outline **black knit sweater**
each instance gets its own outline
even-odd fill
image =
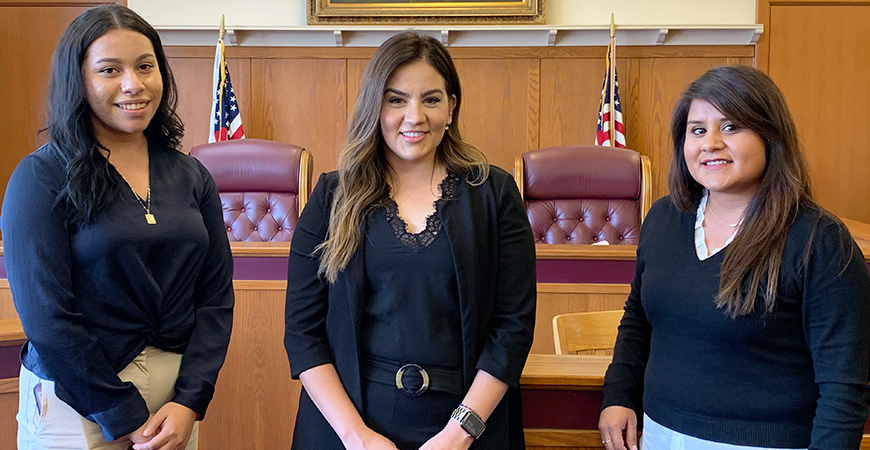
[[[843,225],[814,207],[803,207],[789,230],[783,256],[775,310],[767,315],[759,308],[752,314],[733,319],[713,304],[718,289],[720,268],[728,248],[701,262],[696,255],[693,234],[695,215],[681,211],[667,197],[658,201],[645,219],[638,248],[636,270],[620,327],[613,362],[606,373],[603,406],[620,405],[644,412],[667,428],[706,440],[745,446],[842,450],[858,449],[870,402],[870,277],[861,252]]]

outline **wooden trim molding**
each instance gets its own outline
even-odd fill
[[[537,283],[536,289],[538,293],[571,294],[624,294],[626,295],[630,293],[630,284],[624,284],[587,283]]]
[[[503,25],[495,28],[491,26],[432,24],[413,27],[419,32],[433,37],[449,48],[474,47],[504,48],[521,47],[561,48],[580,47],[603,47],[609,44],[609,26],[535,25]],[[327,26],[232,27],[225,30],[227,50],[233,47],[297,47],[352,48],[377,47],[393,34],[408,27],[387,25],[375,26],[332,25]],[[764,28],[757,24],[737,24],[733,25],[619,25],[616,38],[621,48],[637,46],[675,47],[688,45],[727,46],[755,45]],[[219,29],[215,26],[156,26],[164,46],[213,46]]]
[[[231,251],[234,257],[279,257],[286,258],[289,256],[290,242],[245,242],[235,241],[230,243]]]
[[[651,162],[648,156],[644,155],[641,155],[641,194],[640,192],[641,202],[640,206],[641,208],[640,222],[642,223],[650,208],[653,200],[652,197],[652,173]]]
[[[312,189],[313,165],[313,158],[311,153],[307,150],[303,150],[300,157],[300,162],[298,178],[299,182],[299,186],[297,194],[298,200],[298,213],[301,214],[307,202]]]
[[[536,255],[537,259],[547,260],[551,259],[566,260],[634,260],[636,256],[637,246],[633,245],[616,245],[604,246],[561,244],[536,244]]]
[[[514,179],[519,191],[520,196],[521,200],[525,201],[524,192],[524,160],[522,156],[515,157],[514,168]]]
[[[572,448],[583,447],[604,448],[601,440],[601,436],[598,430],[578,430],[556,429],[544,429],[524,428],[525,441],[527,447],[551,447],[555,448],[568,447]]]
[[[234,290],[239,291],[286,291],[287,287],[287,280],[233,280],[233,286]]]
[[[20,346],[26,341],[26,337],[23,331],[20,320],[17,318],[0,319],[0,346],[4,347],[13,346]]]
[[[555,47],[450,47],[449,51],[453,59],[586,59],[601,60],[606,44],[599,46]],[[225,51],[226,57],[230,59],[338,59],[342,58],[369,60],[374,53],[375,47],[268,47],[264,46],[238,47],[228,46]],[[751,45],[725,45],[721,46],[703,45],[680,45],[678,46],[622,46],[619,50],[621,58],[753,58],[755,54],[755,47]],[[195,58],[214,59],[214,44],[208,46],[193,46],[175,45],[164,43],[167,58]],[[210,39],[214,41],[213,32]]]
[[[10,394],[19,392],[19,378],[12,378],[0,379],[0,395],[5,394]]]

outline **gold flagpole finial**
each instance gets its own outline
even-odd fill
[[[610,37],[613,38],[615,37],[615,26],[614,15],[612,12],[611,16],[610,29]]]
[[[223,40],[225,36],[225,16],[222,14],[219,37],[222,41]]]

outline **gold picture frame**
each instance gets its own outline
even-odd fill
[[[441,0],[418,1],[414,0],[307,0],[308,12],[308,25],[372,25],[389,24],[412,25],[454,25],[543,24],[545,17],[545,0],[478,0],[474,1],[458,0],[447,1]]]

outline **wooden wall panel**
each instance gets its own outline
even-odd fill
[[[552,320],[555,315],[565,313],[595,311],[618,310],[623,308],[630,289],[629,285],[621,284],[576,284],[538,283],[537,288],[538,293],[534,339],[531,353],[555,354]]]
[[[363,74],[367,66],[368,60],[366,59],[347,59],[347,103],[346,114],[348,125],[352,119],[355,106],[360,87]],[[346,136],[346,129],[345,134],[343,137]]]
[[[620,92],[622,99],[628,147],[634,149],[650,158],[652,171],[653,200],[668,194],[667,182],[668,172],[672,151],[669,128],[672,109],[681,93],[690,82],[711,68],[729,63],[726,57],[712,58],[639,58],[629,61],[626,76],[621,76]]]
[[[319,172],[333,170],[336,165],[337,151],[346,134],[347,118],[347,68],[345,59],[326,60],[314,59],[255,59],[251,64],[252,113],[248,115],[254,123],[260,124],[257,137],[290,143],[307,148],[313,154],[315,178]]]
[[[208,123],[213,95],[212,90],[212,79],[214,62],[214,58],[168,58],[178,87],[179,98],[177,111],[185,126],[185,135],[182,144],[182,150],[188,153],[193,146],[209,142],[210,127]],[[250,75],[250,59],[227,59],[228,64],[234,89],[242,116],[243,126],[248,137],[257,137],[259,131],[256,127],[261,122],[251,120]]]
[[[66,26],[88,7],[84,6],[58,6],[44,7],[0,5],[0,59],[3,63],[0,69],[0,122],[6,132],[0,145],[2,160],[0,164],[0,200],[5,195],[6,185],[12,172],[22,158],[33,151],[46,140],[43,136],[37,141],[37,131],[44,127],[44,105],[51,59],[56,43]]]
[[[219,376],[214,399],[200,428],[200,448],[211,450],[265,450],[290,448],[295,417],[302,383],[290,379],[289,365],[283,346],[284,324],[284,307],[286,282],[264,282],[236,281],[235,286],[236,301],[233,332],[226,362]]]
[[[0,279],[0,319],[17,318],[18,316],[15,310],[10,289],[9,283],[7,279]]]
[[[594,143],[601,88],[605,69],[605,62],[603,58],[593,59],[541,59],[541,99],[540,148],[570,144],[583,144],[590,145]],[[627,75],[622,75],[620,82],[620,95],[625,98],[623,87]],[[624,64],[617,62],[617,74],[625,74]]]
[[[539,60],[518,58],[519,59],[459,59],[455,61],[462,85],[463,97],[459,122],[465,139],[479,147],[487,155],[489,162],[506,170],[512,171],[514,158],[528,150],[530,113],[538,108],[529,99],[529,76],[538,72]]]
[[[18,378],[0,380],[0,384],[4,387],[0,392],[0,448],[5,449],[16,449],[17,423],[15,416],[18,410]]]
[[[866,174],[870,161],[870,153],[867,149],[870,133],[870,85],[867,75],[870,70],[870,10],[870,2],[816,2],[804,4],[782,4],[770,1],[769,24],[764,25],[769,31],[769,74],[784,92],[795,120],[809,163],[817,201],[836,215],[866,222],[870,221],[870,178]]]

